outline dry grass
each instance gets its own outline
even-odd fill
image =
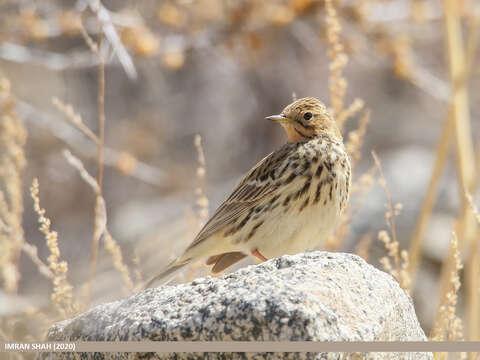
[[[197,198],[196,204],[198,208],[199,227],[203,226],[207,222],[209,215],[209,208],[208,210],[209,203],[208,199],[205,193],[206,179],[206,162],[204,152],[202,145],[202,140],[201,135],[197,134],[194,139],[194,144],[197,151],[198,161],[198,167],[196,173],[198,180],[198,186],[195,190],[195,194]]]
[[[105,65],[102,45],[103,43],[103,21],[100,17],[98,11],[97,14],[99,33],[95,55],[97,55],[98,61],[98,85],[97,96],[98,116],[97,114],[98,126],[97,165],[97,172],[96,177],[98,188],[95,209],[94,224],[94,228],[90,261],[90,271],[89,286],[92,286],[94,279],[100,239],[106,230],[106,217],[105,202],[102,195],[104,167],[105,122]],[[100,8],[101,3],[99,0],[98,4]]]
[[[356,217],[361,215],[362,208],[365,204],[367,197],[375,182],[375,176],[377,171],[377,167],[372,167],[370,170],[359,176],[357,180],[353,182],[351,190],[350,203],[344,213],[341,221],[336,231],[335,237],[326,246],[327,250],[332,251],[338,250],[346,238],[350,233],[350,228],[352,220]],[[357,242],[357,247],[362,245]]]
[[[11,93],[10,82],[0,74],[0,191],[0,249],[0,265],[3,287],[7,292],[13,293],[17,292],[20,275],[18,268],[18,263],[21,251],[24,244],[23,218],[23,183],[22,176],[26,163],[25,154],[23,148],[26,141],[27,133],[22,120],[19,119],[14,109],[14,100]]]
[[[131,277],[129,268],[124,263],[121,249],[117,242],[113,238],[107,230],[105,230],[104,239],[105,247],[108,252],[112,255],[114,268],[118,270],[122,276],[124,287],[124,294],[129,295],[133,292],[134,286],[133,281]],[[142,278],[137,272],[137,278],[138,283],[141,283]]]
[[[450,287],[437,315],[434,327],[431,336],[431,340],[436,341],[452,341],[464,340],[463,327],[462,321],[457,314],[458,295],[461,284],[460,279],[460,272],[463,267],[460,257],[460,252],[458,248],[458,239],[455,233],[452,233],[451,239],[452,261],[454,264],[454,268],[450,275]],[[439,353],[435,354],[435,359],[446,359],[446,353]],[[462,353],[457,357],[461,359],[466,359],[466,353]]]
[[[43,234],[45,238],[47,247],[51,253],[47,259],[49,267],[53,275],[52,279],[53,287],[51,298],[55,305],[55,307],[58,311],[61,318],[66,318],[75,314],[79,308],[74,299],[73,290],[73,286],[67,281],[68,264],[64,261],[60,261],[60,250],[58,244],[58,232],[51,230],[51,221],[45,215],[46,211],[40,206],[39,191],[39,186],[38,179],[35,178],[30,188],[30,193],[34,203],[34,209],[38,216],[38,221],[40,225],[40,230]]]
[[[347,79],[343,76],[343,72],[348,63],[348,57],[345,51],[345,47],[341,38],[341,32],[342,28],[336,7],[333,1],[325,1],[327,31],[328,55],[330,60],[329,67],[330,74],[329,85],[331,111],[335,117],[339,127],[343,133],[345,122],[359,113],[364,107],[364,101],[357,97],[346,109],[344,105],[345,103],[346,92],[348,85]],[[347,134],[348,138],[345,145],[347,152],[351,158],[352,173],[354,173],[356,164],[360,160],[363,141],[370,118],[370,110],[366,109],[363,113],[358,122],[356,129],[351,131]],[[352,210],[349,206],[345,211],[341,222],[334,235],[329,238],[325,244],[325,248],[330,251],[337,251],[343,244],[350,231],[350,226],[352,215]],[[365,178],[365,174],[359,178],[359,183],[364,182]],[[359,187],[354,184],[354,189]],[[367,192],[360,193],[360,196]],[[360,205],[356,209],[358,212]],[[293,98],[296,98],[295,92]],[[355,194],[354,190],[351,195]]]
[[[341,27],[337,12],[334,5],[333,0],[327,0],[325,3],[327,14],[326,20],[327,26],[327,38],[330,46],[328,54],[331,61],[330,64],[330,73],[331,73],[329,81],[330,97],[330,102],[332,106],[334,115],[341,129],[343,126],[343,122],[344,100],[347,87],[347,81],[343,76],[343,71],[348,62],[348,57],[344,51],[344,47],[340,39]]]
[[[463,44],[461,25],[459,15],[459,6],[456,1],[445,0],[444,4],[446,11],[445,21],[447,33],[447,43],[450,74],[453,90],[451,102],[453,115],[455,120],[455,136],[457,148],[458,168],[458,176],[461,194],[471,193],[475,182],[475,160],[471,131],[468,92],[465,74],[468,70],[467,63],[467,52]],[[476,224],[466,199],[462,195],[461,199],[462,207],[459,225],[459,241],[460,247],[464,244],[469,250],[470,255],[466,265],[467,278],[466,287],[469,294],[467,301],[468,314],[470,319],[469,324],[468,338],[471,340],[480,338],[480,298],[478,294],[480,283],[478,279],[479,264],[478,251],[473,251],[477,247],[476,231]],[[451,260],[443,274],[447,274],[453,266]],[[443,282],[444,293],[448,283],[448,279],[445,275]]]
[[[195,224],[191,228],[193,229],[192,236],[195,236],[196,232],[200,230],[204,224],[208,221],[209,215],[209,201],[206,195],[206,178],[207,174],[206,167],[206,161],[202,144],[202,137],[197,133],[194,138],[194,145],[197,152],[197,156],[198,166],[196,170],[196,174],[198,185],[195,189],[195,194],[197,198],[196,202],[197,212],[193,216],[191,221]],[[197,275],[199,270],[203,269],[203,263],[198,262],[190,266],[184,278],[186,281],[192,281]]]
[[[66,150],[62,153],[69,163],[77,170],[81,177],[92,189],[96,195],[95,217],[97,225],[94,230],[95,231],[94,236],[99,239],[103,238],[105,243],[105,248],[112,256],[114,268],[121,274],[123,281],[125,294],[131,294],[135,286],[131,277],[130,270],[124,262],[122,252],[120,247],[113,237],[110,234],[107,227],[107,216],[105,200],[100,193],[100,188],[97,181],[88,173],[80,159],[76,158],[70,151]],[[86,283],[86,296],[88,300],[90,289],[90,283]]]
[[[341,38],[341,26],[339,16],[333,0],[325,0],[326,16],[326,24],[327,38],[329,46],[328,55],[330,59],[329,69],[330,71],[329,85],[330,95],[330,101],[333,112],[341,131],[346,120],[354,115],[363,108],[364,104],[363,100],[359,99],[355,99],[351,105],[345,108],[345,97],[348,85],[347,81],[343,74],[343,72],[348,62],[348,58]]]
[[[378,156],[373,151],[372,153],[374,161],[379,174],[379,183],[384,190],[387,200],[385,218],[390,230],[390,234],[384,230],[380,231],[377,238],[383,243],[388,253],[388,257],[382,257],[380,261],[386,271],[388,272],[399,282],[400,286],[408,292],[411,290],[411,279],[407,270],[409,265],[409,253],[405,250],[400,250],[400,245],[397,238],[396,226],[395,221],[395,217],[399,215],[402,209],[402,205],[398,203],[394,205]]]
[[[52,101],[59,111],[63,113],[72,125],[84,134],[97,145],[97,174],[95,179],[87,172],[80,159],[73,156],[68,150],[63,153],[68,162],[78,170],[83,180],[85,180],[95,192],[96,198],[94,212],[94,226],[91,255],[90,258],[90,276],[85,288],[87,300],[90,296],[91,288],[94,281],[100,241],[103,237],[105,244],[106,250],[112,255],[114,267],[119,271],[122,276],[126,294],[130,294],[134,290],[134,285],[128,268],[124,263],[121,248],[111,235],[107,228],[107,217],[105,201],[102,194],[104,171],[105,125],[105,64],[102,45],[103,43],[103,29],[104,23],[98,11],[102,7],[100,2],[97,9],[98,32],[99,36],[96,42],[92,39],[86,30],[81,21],[79,21],[79,29],[86,43],[91,51],[98,58],[98,80],[97,101],[98,111],[97,115],[98,125],[98,135],[93,132],[89,127],[85,125],[80,115],[74,111],[73,106],[65,104],[57,98],[53,98]],[[126,173],[131,172],[132,166],[128,166],[128,171],[123,164],[128,161],[124,159],[118,163],[121,169]],[[131,160],[129,163],[135,165]]]
[[[371,111],[368,109],[363,112],[363,113],[359,120],[357,129],[354,130],[348,133],[348,138],[345,145],[348,155],[350,156],[352,168],[355,168],[356,165],[361,158],[362,153],[361,151],[363,144],[364,137],[366,133],[368,124],[369,124],[371,115]]]
[[[52,99],[52,103],[59,111],[65,115],[67,120],[77,129],[81,131],[81,132],[95,143],[97,144],[99,143],[99,139],[95,133],[89,128],[84,123],[80,114],[76,113],[72,105],[66,104],[56,97]]]
[[[476,219],[478,224],[480,224],[480,213],[478,208],[475,204],[473,198],[470,194],[466,194],[466,198],[472,211]]]
[[[415,276],[419,266],[422,249],[423,240],[426,229],[433,210],[435,200],[442,172],[446,163],[449,147],[454,126],[454,121],[452,113],[449,110],[443,129],[442,134],[436,148],[436,155],[432,173],[421,211],[410,244],[409,251],[411,262],[410,260],[409,272],[412,279],[415,280]]]

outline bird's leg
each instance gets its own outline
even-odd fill
[[[262,261],[267,261],[268,259],[261,254],[258,250],[258,248],[255,248],[255,249],[251,251],[251,254],[256,257]]]

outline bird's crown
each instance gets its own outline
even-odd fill
[[[318,115],[328,114],[327,109],[325,105],[317,99],[312,97],[306,97],[297,100],[285,107],[285,109],[281,112],[287,115],[296,115],[300,113],[309,111]]]

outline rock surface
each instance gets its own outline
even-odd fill
[[[356,255],[342,253],[312,252],[290,256],[285,256],[217,278],[212,277],[202,278],[190,283],[148,289],[126,299],[98,306],[75,318],[57,323],[49,330],[48,341],[180,341],[231,341],[425,341],[426,337],[418,322],[411,299],[391,276],[373,267]],[[198,354],[188,353],[176,354],[143,353],[141,359],[165,358],[192,359],[242,358],[269,359],[285,358],[298,359],[330,359],[361,358],[361,354],[333,353],[238,353],[231,354],[211,353]],[[364,353],[366,358],[413,359],[432,359],[431,353]],[[87,359],[104,358],[103,354],[84,353],[81,357]],[[114,358],[141,358],[126,354],[116,354]],[[54,358],[70,358],[71,354],[57,353]]]

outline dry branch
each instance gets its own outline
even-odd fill
[[[82,10],[88,6],[93,12],[97,14],[98,18],[102,24],[102,29],[105,36],[112,47],[114,52],[115,53],[127,75],[132,79],[136,79],[138,75],[133,62],[129,54],[123,45],[112,21],[110,11],[106,9],[100,1],[96,0],[79,0],[77,6],[78,9]]]
[[[467,69],[466,53],[463,43],[458,4],[457,0],[444,0],[445,14],[450,75],[453,86],[452,103],[455,126],[455,133],[458,163],[458,172],[461,194],[471,193],[475,179],[474,153],[471,132],[468,95],[468,90],[465,82]],[[471,251],[475,246],[476,224],[472,212],[468,205],[468,202],[463,195],[461,198],[462,208],[461,212],[459,246],[465,245],[470,249],[469,258],[466,265],[467,279],[466,287],[468,294],[467,301],[468,317],[470,318],[468,336],[469,340],[480,340],[480,303],[478,273],[479,253]],[[443,295],[448,282],[447,276],[443,280]],[[446,264],[448,269],[452,268],[451,260]]]
[[[21,117],[32,124],[46,130],[58,139],[71,147],[77,152],[87,158],[95,158],[97,152],[92,148],[91,143],[78,134],[77,130],[59,121],[56,115],[44,111],[15,97],[16,110]],[[133,158],[134,165],[128,173],[128,175],[150,185],[162,188],[166,187],[166,173],[163,171],[137,159]],[[121,162],[125,157],[125,153],[105,146],[105,153],[104,164],[118,169]]]
[[[449,110],[440,139],[437,145],[435,161],[426,194],[418,220],[412,238],[409,249],[410,259],[409,273],[413,283],[415,281],[415,277],[420,261],[424,236],[433,209],[438,187],[442,172],[445,166],[452,134],[454,130],[454,121],[452,112]]]
[[[94,230],[94,239],[99,243],[102,238],[104,239],[106,249],[112,256],[114,268],[121,274],[124,284],[126,294],[130,294],[134,287],[130,272],[127,266],[123,261],[123,257],[121,249],[117,242],[111,235],[107,227],[107,214],[105,201],[101,194],[98,182],[93,176],[88,173],[80,159],[74,156],[70,151],[66,149],[62,153],[70,165],[71,165],[77,170],[81,177],[92,189],[96,195],[95,214],[95,218],[96,226]],[[89,293],[91,284],[90,283],[86,285],[87,299]]]

